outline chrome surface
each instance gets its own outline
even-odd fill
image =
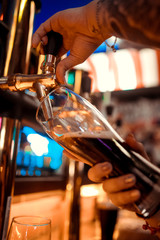
[[[28,35],[28,39],[26,47],[26,53],[25,66],[24,73],[28,74],[26,73],[28,73],[30,58],[30,55],[31,45],[33,30],[34,19],[35,13],[35,3],[32,1],[31,0],[30,7],[30,13],[29,22]]]
[[[16,91],[22,91],[26,89],[29,89],[37,92],[37,96],[41,102],[45,94],[44,87],[49,88],[53,88],[57,86],[55,75],[56,58],[51,55],[47,55],[46,60],[43,66],[43,74],[37,75],[27,75],[30,56],[31,39],[33,28],[33,21],[35,9],[34,1],[26,0],[3,0],[4,16],[4,23],[7,24],[9,31],[4,48],[6,49],[5,56],[3,56],[4,65],[2,75],[5,76],[0,78],[0,88],[4,90]],[[21,124],[19,120],[2,117],[2,126],[0,134],[0,182],[1,188],[0,221],[0,239],[5,240],[8,227],[11,199],[13,194],[14,184],[14,177],[16,162],[16,158],[18,142],[19,130]],[[69,233],[68,239],[73,240],[79,240],[79,226],[80,222],[79,213],[80,181],[77,181],[81,175],[79,171],[78,163],[74,163],[75,172],[73,176],[71,176],[71,183],[73,187],[70,193],[71,195],[69,225],[68,233]],[[50,107],[48,101],[43,104],[44,105],[43,109],[45,112],[47,119],[51,117]],[[23,74],[16,74],[21,73]]]
[[[43,65],[42,72],[45,74],[52,74],[50,73],[55,74],[55,67],[56,61],[56,57],[51,54],[47,54],[45,58],[44,64]]]
[[[0,131],[0,175],[1,187],[3,187],[3,192],[1,189],[1,195],[0,214],[1,220],[0,225],[0,229],[1,239],[4,240],[6,239],[7,235],[8,226],[10,209],[11,201],[13,193],[14,187],[14,182],[16,162],[17,153],[18,141],[19,137],[20,123],[18,120],[14,119],[7,118],[3,117],[2,123]]]
[[[1,75],[8,76],[13,75],[18,72],[25,74],[28,73],[28,65],[30,56],[30,52],[31,40],[33,28],[33,18],[35,10],[34,2],[29,0],[2,0],[3,23],[7,29],[7,33],[3,41],[3,55],[0,60],[1,71]],[[7,240],[7,233],[9,221],[10,206],[13,193],[14,185],[14,177],[16,164],[17,146],[18,148],[19,131],[21,123],[18,119],[2,117],[2,125],[0,131],[0,187],[0,194],[1,198],[0,207],[0,240]],[[0,81],[0,85],[3,86],[3,89],[14,89],[18,90],[19,84],[21,87],[21,82],[19,77],[2,77]],[[23,87],[26,83],[24,80]]]
[[[39,75],[35,74],[31,75],[19,74],[15,74],[11,75],[7,76],[9,77],[4,77],[0,78],[0,89],[4,89],[5,90],[9,89],[11,91],[22,91],[26,89],[29,89],[33,91],[36,91],[34,85],[37,81],[38,82],[46,87],[53,88],[57,86],[58,84],[55,79],[55,76],[51,74],[41,74]]]
[[[32,35],[33,27],[31,29],[31,22],[33,25],[33,15],[35,11],[35,7],[31,7],[31,3],[34,4],[34,2],[27,0],[15,0],[11,1],[7,0],[8,3],[6,7],[7,9],[5,13],[4,14],[4,20],[9,26],[10,31],[9,32],[7,40],[6,53],[6,57],[4,69],[4,76],[19,72],[22,73],[27,73],[28,69],[27,70],[28,63],[25,61],[27,60],[28,62],[30,53],[27,53],[27,50],[30,51],[29,46],[31,46],[31,39]]]

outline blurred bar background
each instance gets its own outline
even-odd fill
[[[38,104],[33,93],[29,91],[18,93],[0,90],[0,188],[1,192],[0,201],[0,218],[1,238],[4,239],[12,217],[19,215],[37,215],[52,218],[52,239],[57,240],[99,239],[106,240],[112,239],[116,240],[135,239],[146,240],[155,238],[141,228],[143,221],[139,219],[132,213],[125,210],[121,210],[112,205],[102,188],[101,184],[94,184],[86,177],[89,167],[81,163],[76,163],[63,155],[63,149],[46,135],[35,120],[35,115]],[[69,87],[95,105],[106,117],[123,138],[130,132],[134,134],[138,141],[142,142],[152,162],[160,167],[160,113],[159,109],[160,101],[160,51],[148,48],[118,39],[116,46],[117,52],[112,54],[104,43],[83,63],[70,70],[67,75],[67,82]],[[58,11],[68,8],[82,6],[90,0],[66,1],[37,0],[33,1],[27,0],[0,0],[0,76],[16,73],[35,74],[40,72],[39,66],[42,60],[37,49],[31,49],[31,36],[41,23]],[[108,42],[113,42],[112,37]]]

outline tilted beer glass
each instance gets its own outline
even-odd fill
[[[101,162],[107,161],[111,163],[113,167],[113,170],[110,177],[118,176],[129,173],[133,173],[137,179],[135,187],[141,191],[141,198],[134,205],[136,212],[140,214],[144,217],[149,217],[157,211],[160,205],[160,169],[145,159],[139,154],[133,151],[110,125],[101,112],[96,109],[92,104],[72,91],[64,87],[58,87],[47,96],[40,105],[37,111],[37,120],[43,127],[46,133],[57,142],[65,149],[81,161],[91,166]],[[47,103],[50,109],[50,114],[46,116],[42,107]]]

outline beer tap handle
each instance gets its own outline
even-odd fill
[[[61,47],[63,42],[63,38],[61,34],[57,32],[51,31],[47,33],[48,41],[47,45],[44,46],[45,55],[46,53],[47,55],[50,54],[54,56],[58,56],[57,55]]]
[[[56,57],[61,47],[63,42],[63,38],[62,35],[56,32],[52,31],[51,30],[48,34],[47,32],[48,39],[48,43],[45,47],[44,50],[46,55],[42,70],[43,74],[39,75],[35,74],[35,75],[14,74],[9,76],[1,77],[0,80],[0,89],[6,90],[8,89],[12,91],[22,91],[26,89],[31,89],[35,91],[34,82],[39,82],[43,85],[47,87],[55,87],[59,84],[55,82],[55,69]]]
[[[46,56],[45,57],[45,61],[44,61],[42,70],[43,74],[55,74],[56,57],[61,47],[63,42],[63,38],[62,35],[56,32],[52,31],[51,31],[47,33],[48,38],[48,42],[47,45],[44,46],[44,52]]]

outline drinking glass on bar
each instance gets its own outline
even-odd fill
[[[11,224],[8,235],[7,240],[51,240],[51,220],[46,218],[34,216],[18,216],[13,218]]]
[[[160,206],[160,169],[151,163],[139,154],[132,150],[112,127],[100,111],[99,111],[88,101],[65,87],[61,86],[52,91],[41,103],[37,111],[36,117],[38,121],[43,127],[46,133],[70,153],[81,161],[91,166],[92,166],[98,163],[107,161],[112,163],[113,169],[112,174],[108,177],[114,177],[129,173],[133,173],[137,179],[135,187],[141,191],[141,198],[134,205],[135,211],[139,214],[143,215],[143,217],[148,217],[154,214]],[[47,112],[50,114],[46,114],[46,107],[43,106],[47,106]]]

